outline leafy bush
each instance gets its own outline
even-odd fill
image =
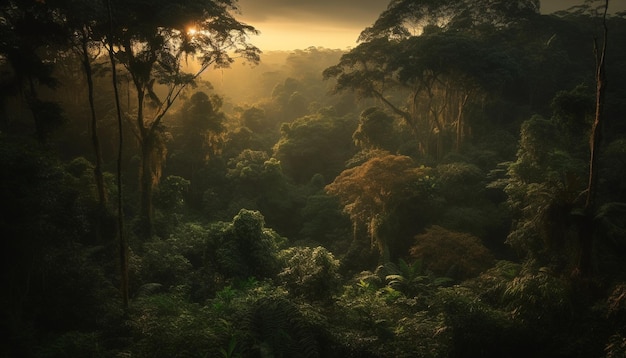
[[[434,273],[438,276],[445,276],[457,279],[466,279],[477,275],[488,268],[493,264],[493,258],[491,254],[482,244],[479,238],[469,234],[459,232],[451,231],[439,226],[431,226],[426,232],[415,237],[416,244],[410,250],[412,256],[419,259],[423,260],[426,268]]]
[[[306,357],[322,357],[322,348],[316,327],[301,313],[300,308],[289,300],[284,298],[262,298],[253,303],[250,307],[244,320],[252,340],[249,350],[249,356]]]
[[[294,301],[283,288],[274,286],[268,281],[258,281],[249,279],[226,287],[217,293],[215,298],[210,301],[210,309],[217,318],[216,333],[220,340],[221,351],[223,357],[234,356],[254,357],[263,356],[296,357],[327,357],[332,355],[327,342],[329,338],[325,328],[327,324],[324,317],[312,306]]]
[[[192,183],[188,180],[178,176],[170,175],[163,180],[159,186],[155,200],[155,204],[160,208],[164,210],[180,212],[184,207],[185,201],[185,195]]]
[[[228,277],[244,279],[251,277],[262,278],[271,277],[280,271],[280,267],[277,255],[279,246],[283,240],[276,232],[271,229],[265,228],[264,218],[260,212],[243,209],[233,218],[232,223],[221,228],[216,234],[216,257],[218,270]]]
[[[334,258],[333,254],[324,248],[319,246],[314,248],[308,247],[294,247],[282,251],[279,256],[283,264],[283,268],[278,277],[282,284],[286,286],[291,293],[312,300],[329,300],[337,290],[339,288],[340,278],[337,272],[339,265],[339,261]]]
[[[430,272],[425,270],[423,266],[423,261],[420,259],[415,260],[411,265],[400,258],[397,264],[391,263],[387,263],[380,271],[385,272],[385,278],[388,287],[396,289],[400,291],[409,297],[413,297],[419,295],[429,295],[437,287],[443,286],[453,280],[446,277],[436,277]]]
[[[62,334],[46,344],[37,351],[36,356],[43,358],[54,358],[85,357],[102,358],[107,357],[106,351],[103,346],[103,339],[99,334],[91,332],[85,333],[77,331],[70,331]]]
[[[351,237],[351,224],[349,218],[343,213],[339,204],[337,198],[324,194],[312,195],[307,198],[306,204],[302,209],[303,224],[298,236],[304,240],[310,240],[319,242],[332,249],[334,247],[329,245],[337,245],[343,239]]]
[[[192,270],[192,266],[188,259],[174,248],[170,240],[155,240],[144,244],[145,253],[141,258],[141,282],[148,283],[154,282],[162,284],[165,287],[172,287],[186,282]]]
[[[355,277],[352,284],[345,286],[343,294],[337,298],[336,307],[329,318],[335,346],[336,357],[447,357],[447,343],[448,337],[444,329],[443,316],[434,311],[427,311],[430,301],[424,296],[436,293],[436,288],[422,297],[407,298],[403,293],[389,286],[384,286],[378,275],[368,272],[363,272]]]
[[[435,308],[440,309],[444,316],[446,324],[441,333],[449,337],[449,357],[515,357],[520,356],[515,352],[519,347],[510,339],[517,336],[513,329],[513,325],[506,311],[496,310],[486,304],[471,291],[466,288],[456,286],[448,288],[441,289],[437,295]]]
[[[528,267],[507,284],[503,297],[512,313],[513,317],[523,322],[535,324],[545,330],[550,325],[559,325],[570,318],[572,312],[571,291],[569,286],[569,282],[562,278],[555,276],[546,268],[533,269]]]
[[[474,292],[477,292],[483,301],[492,305],[501,305],[502,297],[503,296],[508,284],[517,276],[521,270],[521,265],[510,261],[500,260],[491,268],[485,271],[475,278],[464,282],[464,285],[469,288]]]
[[[203,301],[214,293],[215,272],[214,261],[215,246],[214,239],[211,235],[212,227],[206,227],[199,223],[187,222],[170,229],[172,232],[167,239],[158,239],[145,243],[141,257],[137,259],[138,271],[136,283],[140,286],[139,290],[144,291],[145,285],[158,283],[166,290],[179,285],[186,285],[190,287],[193,298],[199,302]]]
[[[188,293],[185,289],[177,288],[172,293],[149,296],[135,301],[130,312],[130,323],[135,341],[131,348],[133,356],[144,357],[192,357],[217,356],[220,343],[212,325],[218,324],[208,309],[197,304],[188,302],[185,297]]]
[[[483,172],[476,165],[460,162],[441,164],[436,167],[436,173],[437,181],[441,194],[450,202],[455,204],[466,203],[471,203],[476,200],[483,187],[482,181],[484,177]]]

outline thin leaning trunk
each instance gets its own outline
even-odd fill
[[[117,197],[118,211],[118,225],[119,247],[120,271],[120,287],[123,307],[126,311],[129,306],[129,297],[128,256],[129,255],[128,242],[124,230],[122,176],[123,142],[123,124],[117,84],[117,74],[115,57],[113,51],[112,35],[113,31],[113,21],[111,5],[109,0],[107,4],[111,29],[109,36],[108,46],[109,56],[112,68],[112,80],[115,99],[119,139],[118,144],[117,171],[117,176],[116,174],[118,193]]]
[[[90,127],[91,131],[91,139],[95,157],[94,174],[100,209],[104,211],[107,201],[102,170],[102,153],[98,135],[97,118],[95,108],[93,78],[91,64],[89,57],[88,48],[87,44],[88,40],[87,30],[83,29],[81,48],[83,59],[82,59],[88,87],[88,98],[90,107],[91,123]]]
[[[606,90],[606,79],[605,62],[608,32],[606,21],[606,16],[608,8],[608,0],[606,0],[604,5],[603,26],[603,40],[602,49],[598,48],[597,40],[595,44],[596,66],[596,101],[595,116],[590,137],[590,152],[588,185],[586,191],[586,199],[584,209],[584,218],[579,231],[579,236],[580,254],[577,267],[578,273],[583,277],[591,275],[593,263],[593,238],[595,229],[593,221],[597,189],[598,166],[599,150],[601,143],[601,138],[602,127],[604,120],[604,109]]]

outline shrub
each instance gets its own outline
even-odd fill
[[[423,260],[425,267],[434,273],[438,276],[445,276],[461,280],[476,276],[481,272],[493,265],[493,257],[486,247],[485,248],[477,237],[466,233],[451,231],[439,226],[431,226],[426,232],[415,237],[416,244],[410,250],[411,255],[416,258]]]
[[[245,279],[249,277],[264,278],[271,277],[279,272],[280,267],[277,255],[279,246],[283,240],[274,230],[265,227],[264,217],[260,212],[243,209],[233,218],[232,223],[221,227],[217,233],[216,244],[217,242],[216,257],[218,270],[223,274],[231,278]]]
[[[445,333],[450,338],[449,345],[450,352],[448,357],[517,357],[515,342],[509,341],[516,336],[507,312],[496,310],[487,305],[471,291],[462,287],[456,286],[443,289],[437,294],[436,307],[440,309],[445,317],[446,326],[441,333]]]
[[[279,275],[279,279],[288,289],[293,294],[313,300],[317,300],[330,299],[339,287],[340,282],[340,278],[337,272],[339,265],[339,261],[334,258],[333,254],[324,248],[319,246],[314,248],[308,247],[294,247],[282,251],[279,256],[283,264],[283,268]]]
[[[218,324],[209,310],[197,304],[188,302],[184,297],[189,293],[183,289],[175,289],[172,293],[155,295],[143,298],[134,302],[130,315],[130,323],[135,341],[132,347],[132,355],[140,357],[190,357],[217,356],[220,344],[213,325]]]

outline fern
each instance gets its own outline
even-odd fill
[[[236,351],[238,343],[237,344],[237,340],[233,335],[230,340],[227,348],[220,348],[220,352],[224,358],[242,357],[240,356],[242,355],[236,352]]]
[[[431,273],[424,270],[422,259],[416,259],[413,263],[409,264],[401,258],[397,264],[388,263],[385,268],[380,270],[388,273],[385,277],[388,286],[401,292],[408,296],[414,296],[431,291],[433,288],[445,285],[453,280],[446,277],[435,277]]]

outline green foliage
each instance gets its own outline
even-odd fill
[[[398,290],[408,297],[413,297],[421,295],[429,295],[437,287],[442,287],[453,280],[446,277],[435,277],[432,273],[425,270],[423,266],[423,260],[419,259],[415,260],[412,264],[409,264],[401,258],[397,264],[388,263],[378,270],[384,273],[388,288],[392,288]]]
[[[227,175],[227,178],[246,184],[251,187],[258,186],[262,176],[263,169],[263,165],[269,158],[267,153],[260,151],[244,150],[235,158],[229,159],[229,167]]]
[[[391,152],[395,152],[399,144],[398,139],[400,133],[394,132],[394,118],[390,116],[376,107],[372,107],[361,112],[358,126],[352,136],[355,144],[363,149],[379,149]]]
[[[517,161],[506,165],[508,178],[499,181],[494,185],[502,187],[508,196],[507,203],[515,219],[513,227],[507,238],[507,243],[517,250],[535,259],[553,262],[561,267],[571,261],[573,237],[575,233],[572,214],[574,208],[580,204],[580,193],[585,189],[584,180],[586,173],[585,159],[576,158],[564,148],[563,143],[557,132],[557,127],[553,120],[548,120],[535,116],[522,124]]]
[[[493,306],[501,306],[503,295],[509,284],[514,278],[518,276],[522,268],[522,265],[510,261],[500,260],[495,263],[495,265],[482,273],[477,278],[468,280],[464,284],[473,291],[478,293],[481,300]]]
[[[172,173],[193,181],[198,180],[198,172],[209,160],[214,159],[220,154],[223,148],[226,116],[221,110],[222,100],[218,95],[213,94],[209,96],[205,92],[199,91],[194,93],[182,105],[180,110],[173,118],[171,128],[172,139],[168,144],[169,155],[168,160],[168,167]]]
[[[347,240],[350,236],[351,225],[349,219],[342,211],[336,198],[325,194],[308,195],[306,204],[302,209],[301,213],[303,222],[302,228],[298,236],[302,239],[322,243],[327,247],[332,247],[338,244],[341,239]]]
[[[601,163],[603,163],[600,169],[599,175],[603,180],[604,184],[598,188],[599,196],[604,202],[608,201],[617,202],[626,202],[626,184],[623,179],[626,175],[626,138],[620,138],[608,143],[605,148],[601,151]]]
[[[423,310],[432,302],[425,296],[432,296],[436,290],[435,286],[421,297],[408,298],[401,292],[389,286],[384,286],[378,276],[371,273],[362,273],[356,277],[352,284],[344,287],[344,293],[337,298],[337,309],[333,311],[330,323],[333,335],[339,345],[335,350],[338,356],[363,356],[382,357],[386,356],[409,357],[419,357],[423,356],[446,357],[447,336],[443,330],[444,324],[442,315],[432,313]]]
[[[129,354],[138,356],[165,357],[194,357],[217,356],[217,348],[221,343],[214,329],[211,324],[215,319],[210,310],[195,303],[188,302],[185,297],[188,293],[183,289],[178,289],[171,293],[149,296],[134,302],[130,315],[130,325],[134,336],[136,340],[132,346]]]
[[[260,278],[271,277],[279,271],[278,250],[283,240],[278,234],[271,229],[265,228],[265,222],[263,216],[257,211],[243,209],[233,218],[233,222],[223,227],[216,233],[212,234],[216,241],[216,262],[218,271],[231,278],[244,278],[253,277]]]
[[[332,356],[332,352],[327,348],[324,319],[313,307],[303,304],[299,304],[288,296],[287,292],[280,287],[276,287],[266,282],[249,280],[241,282],[237,285],[227,287],[216,295],[215,299],[211,300],[211,309],[219,318],[216,329],[222,343],[222,355],[231,353],[237,356],[260,356],[269,355],[290,357],[295,356],[313,357],[326,356]]]
[[[426,230],[426,233],[415,236],[415,244],[410,251],[412,256],[424,261],[424,266],[439,276],[446,276],[461,280],[476,276],[477,275],[491,266],[493,261],[493,256],[483,245],[480,239],[472,235],[465,233],[451,231],[438,226],[432,226]]]
[[[86,357],[103,358],[108,356],[106,350],[103,346],[104,340],[100,334],[91,332],[86,333],[78,331],[69,331],[57,337],[51,342],[46,342],[45,346],[39,349],[36,354],[37,357],[48,358],[55,358]]]
[[[571,293],[569,285],[567,281],[552,274],[549,269],[543,267],[536,270],[529,270],[523,271],[516,277],[508,283],[503,295],[503,299],[511,310],[513,317],[524,323],[530,323],[537,326],[536,328],[547,329],[554,325],[560,325],[567,321],[571,318],[572,310]]]
[[[204,305],[188,301],[190,292],[188,287],[176,287],[170,293],[154,295],[137,299],[130,312],[130,323],[135,341],[132,347],[132,355],[160,357],[212,357],[221,356],[225,357],[258,356],[270,352],[284,356],[304,356],[305,352],[315,353],[321,345],[317,342],[317,334],[312,328],[318,322],[298,306],[286,299],[286,292],[265,282],[248,279],[226,286]]]
[[[260,210],[265,214],[265,220],[275,229],[286,235],[297,232],[300,223],[299,212],[302,198],[300,192],[289,181],[283,172],[281,163],[275,158],[269,158],[266,152],[246,149],[236,157],[229,160],[226,178],[230,181],[229,185],[232,192],[232,197],[228,202],[228,207],[225,215],[234,215],[242,209]]]
[[[450,162],[436,166],[434,175],[437,186],[437,192],[445,201],[442,205],[445,211],[435,219],[434,223],[455,231],[470,233],[483,239],[485,243],[493,235],[495,240],[500,241],[501,237],[492,233],[508,229],[506,213],[489,198],[485,185],[486,176],[482,170],[476,165],[461,161]]]
[[[470,204],[480,198],[479,194],[484,186],[482,182],[484,178],[484,174],[476,165],[460,162],[441,164],[436,167],[434,173],[439,191],[444,198],[450,203],[455,205],[464,204]]]
[[[282,271],[278,274],[279,281],[294,295],[304,297],[309,300],[320,301],[332,299],[333,295],[338,292],[340,285],[340,277],[338,273],[339,261],[335,259],[332,253],[322,247],[319,246],[314,248],[310,247],[295,247],[284,250],[280,252],[279,257],[282,263],[283,267]]]
[[[488,247],[488,235],[492,232],[508,225],[508,212],[497,206],[485,201],[472,203],[477,206],[462,206],[448,205],[444,206],[445,212],[435,221],[440,225],[454,231],[467,233],[479,237],[484,238],[484,242]],[[501,237],[493,237],[497,242],[501,242]]]
[[[15,140],[0,133],[0,198],[5,209],[0,219],[0,228],[2,260],[2,286],[7,294],[3,295],[1,312],[5,340],[2,344],[2,353],[11,356],[22,356],[39,347],[40,337],[49,336],[51,345],[70,345],[71,337],[61,343],[63,333],[72,331],[91,332],[108,323],[120,312],[113,309],[118,303],[118,294],[110,279],[111,272],[107,270],[114,262],[108,243],[94,240],[94,216],[106,214],[93,210],[94,200],[93,192],[79,184],[83,178],[80,171],[89,167],[85,161],[70,166],[72,173],[66,172],[64,167],[54,156],[31,145],[22,138]],[[89,343],[76,342],[76,351],[88,350]],[[74,177],[77,172],[81,178]]]
[[[516,277],[506,283],[504,289],[499,306],[508,311],[511,320],[515,323],[515,327],[519,332],[519,337],[527,341],[538,342],[535,348],[526,347],[526,355],[539,356],[585,357],[597,355],[601,352],[610,335],[620,331],[615,329],[622,324],[614,326],[612,321],[600,317],[606,313],[604,303],[600,304],[588,305],[585,297],[579,287],[566,277],[559,277],[547,267],[535,267],[527,263]]]
[[[370,41],[374,38],[388,36],[393,38],[409,36],[412,32],[411,26],[418,24],[435,26],[441,25],[443,29],[458,30],[485,30],[509,26],[539,13],[539,2],[535,0],[521,0],[495,4],[490,1],[467,1],[442,1],[432,2],[426,1],[422,2],[400,1],[394,2],[379,17],[373,26],[367,28],[361,35],[360,40],[365,41]]]
[[[187,258],[180,252],[176,246],[176,239],[172,240],[166,240],[156,239],[144,244],[144,253],[141,257],[140,266],[140,272],[141,282],[148,283],[159,283],[163,285],[167,288],[171,288],[177,285],[188,283],[193,267]]]
[[[521,124],[519,147],[517,155],[517,160],[511,167],[511,175],[525,183],[538,183],[558,181],[565,173],[569,172],[578,173],[583,166],[579,158],[574,158],[565,150],[562,139],[559,135],[555,122],[552,120],[547,120],[539,116],[534,116]]]
[[[177,212],[179,213],[184,210],[186,193],[188,192],[191,182],[184,178],[177,176],[168,176],[163,181],[160,186],[155,199],[158,206],[163,210],[170,212]]]
[[[325,187],[326,193],[337,196],[345,211],[349,215],[355,230],[364,230],[371,242],[372,247],[377,247],[383,261],[389,261],[391,256],[389,243],[394,234],[382,230],[388,224],[392,224],[403,205],[412,202],[422,203],[428,200],[433,188],[433,183],[430,176],[431,168],[423,167],[417,167],[411,158],[404,156],[386,154],[375,157],[358,166],[345,170],[330,184]]]
[[[333,178],[343,169],[345,161],[353,154],[353,148],[351,144],[351,136],[355,125],[355,118],[350,115],[341,117],[334,113],[321,111],[316,114],[302,117],[297,119],[291,123],[285,123],[281,128],[281,137],[274,147],[274,156],[280,161],[285,173],[297,183],[303,184],[309,181],[313,175],[320,173],[326,178]]]
[[[186,285],[191,290],[190,299],[201,302],[211,295],[215,290],[216,271],[214,257],[216,249],[215,238],[212,234],[216,227],[207,227],[199,223],[187,222],[170,228],[171,232],[167,238],[157,238],[144,244],[136,261],[137,271],[135,283],[138,288],[138,292],[143,292],[146,285],[159,284],[168,292],[179,285]]]
[[[507,312],[494,309],[483,302],[473,292],[462,287],[455,286],[443,289],[438,292],[436,300],[434,301],[445,317],[445,325],[442,329],[442,333],[449,337],[449,357],[490,357],[507,356],[524,357],[523,352],[520,356],[521,342],[517,342],[518,336]]]
[[[250,337],[254,342],[250,350],[250,354],[257,354],[261,356],[310,357],[321,357],[322,347],[314,327],[308,319],[300,310],[298,306],[286,299],[262,298],[253,303],[249,308],[245,322],[248,326]]]
[[[584,85],[579,85],[569,91],[561,91],[556,94],[552,100],[552,108],[555,122],[559,129],[560,135],[570,150],[576,150],[584,153],[587,148],[587,140],[591,126],[595,108],[595,99],[592,91]]]
[[[483,95],[493,98],[499,98],[503,90],[520,79],[524,60],[519,60],[520,54],[508,44],[507,35],[508,26],[521,20],[514,16],[511,8],[504,9],[487,1],[475,2],[423,2],[397,1],[392,3],[373,26],[364,30],[361,35],[362,42],[342,57],[337,65],[328,68],[324,72],[325,78],[337,78],[335,91],[354,91],[358,96],[377,99],[408,126],[418,145],[420,157],[439,160],[449,153],[463,147],[473,128],[470,118],[472,108],[484,107]],[[513,7],[520,6],[528,10],[521,13],[533,19],[533,5],[528,1],[517,1]]]
[[[364,357],[621,357],[626,351],[625,227],[626,209],[625,161],[623,117],[623,13],[612,17],[611,87],[605,111],[612,123],[605,131],[612,142],[602,148],[598,211],[593,214],[598,275],[596,291],[578,287],[563,273],[573,259],[579,201],[587,168],[587,126],[592,105],[588,86],[572,87],[592,76],[593,55],[579,43],[592,20],[573,10],[570,15],[537,16],[538,1],[445,0],[437,1],[394,0],[362,37],[360,44],[324,73],[338,81],[324,85],[312,80],[330,63],[336,62],[343,51],[311,48],[292,52],[281,71],[263,71],[261,91],[273,97],[244,107],[198,91],[178,108],[171,107],[196,78],[182,69],[186,53],[206,65],[229,66],[233,52],[256,63],[259,51],[245,41],[256,30],[235,20],[236,0],[152,1],[118,1],[114,3],[115,37],[122,95],[139,101],[124,110],[138,116],[133,129],[150,160],[141,171],[153,175],[141,183],[144,189],[161,180],[161,166],[169,152],[166,176],[155,196],[157,235],[133,244],[131,255],[132,308],[123,312],[119,300],[118,246],[112,215],[97,209],[92,165],[87,159],[86,110],[70,108],[85,99],[75,85],[81,80],[73,56],[48,35],[64,29],[63,43],[91,40],[95,56],[106,20],[100,1],[9,1],[0,5],[3,115],[0,132],[0,198],[5,209],[0,219],[3,259],[0,357]],[[507,196],[513,227],[506,241],[529,258],[525,265],[493,259],[480,240],[503,239],[507,212],[486,201],[483,179],[487,170],[514,154],[516,126],[523,120],[517,158],[501,167],[506,178],[493,185]],[[359,124],[353,97],[321,98],[332,85],[384,103],[397,119],[371,107],[362,112]],[[9,138],[7,134],[36,130],[41,142],[50,137],[65,113],[75,113],[72,131],[61,134],[51,146],[31,147],[23,137]],[[99,118],[110,118],[110,78],[105,74],[95,92]],[[99,124],[106,168],[112,168],[115,140],[109,121]],[[363,272],[347,282],[336,273],[375,267],[377,248],[386,262],[375,273]],[[62,73],[65,92],[53,92],[52,64]],[[282,249],[286,239],[277,232],[311,246]],[[253,76],[241,75],[237,85],[254,92]],[[403,261],[415,234],[428,227],[414,245],[411,260]],[[193,36],[182,29],[191,23],[209,27]],[[204,222],[190,222],[191,208],[202,212]],[[139,211],[133,200],[123,203],[128,216]],[[529,113],[547,113],[551,98],[553,116],[547,120]],[[128,152],[122,162],[137,164],[139,159]],[[111,194],[118,190],[111,180],[105,185]],[[236,112],[229,122],[222,108]],[[123,167],[128,179],[138,174]],[[57,157],[78,158],[64,164]],[[62,107],[53,101],[65,95]],[[170,107],[177,115],[163,117]],[[459,281],[451,287],[448,274]],[[130,152],[140,147],[130,140]],[[362,150],[355,155],[354,141]]]

